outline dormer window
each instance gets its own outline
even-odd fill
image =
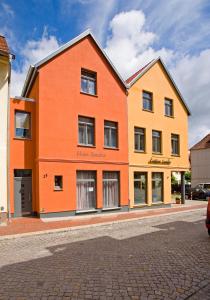
[[[81,69],[81,92],[86,94],[95,95],[96,95],[96,73],[94,72],[83,69]]]

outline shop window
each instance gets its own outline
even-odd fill
[[[154,203],[159,202],[163,202],[163,173],[159,172],[157,172],[152,173],[152,202]]]
[[[104,172],[103,175],[103,207],[105,208],[109,208],[118,207],[119,205],[119,173],[117,172]]]
[[[136,205],[143,204],[147,203],[147,173],[143,172],[134,172],[134,204]]]
[[[90,210],[95,209],[96,205],[96,172],[94,171],[77,171],[77,210]]]

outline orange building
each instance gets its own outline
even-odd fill
[[[30,68],[26,79],[21,97],[11,100],[11,155],[10,170],[11,186],[11,211],[14,216],[20,216],[26,213],[35,213],[42,217],[68,216],[88,212],[98,212],[112,210],[128,210],[128,143],[127,133],[128,129],[127,118],[126,86],[118,73],[91,33],[87,31],[66,44],[50,55]]]

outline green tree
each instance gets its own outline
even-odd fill
[[[187,182],[191,182],[191,172],[187,171],[186,173],[185,171],[185,179]]]
[[[171,177],[171,184],[173,185],[177,185],[178,183],[178,182],[175,176],[173,174]]]

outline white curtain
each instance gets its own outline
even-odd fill
[[[119,205],[119,177],[118,172],[104,172],[103,177],[103,207],[106,208],[118,207]]]
[[[87,171],[78,171],[77,174],[77,210],[87,210],[95,208],[96,202],[96,198],[95,179],[95,172]]]
[[[29,129],[30,128],[29,115],[28,113],[20,112],[16,112],[16,128],[27,129]]]

